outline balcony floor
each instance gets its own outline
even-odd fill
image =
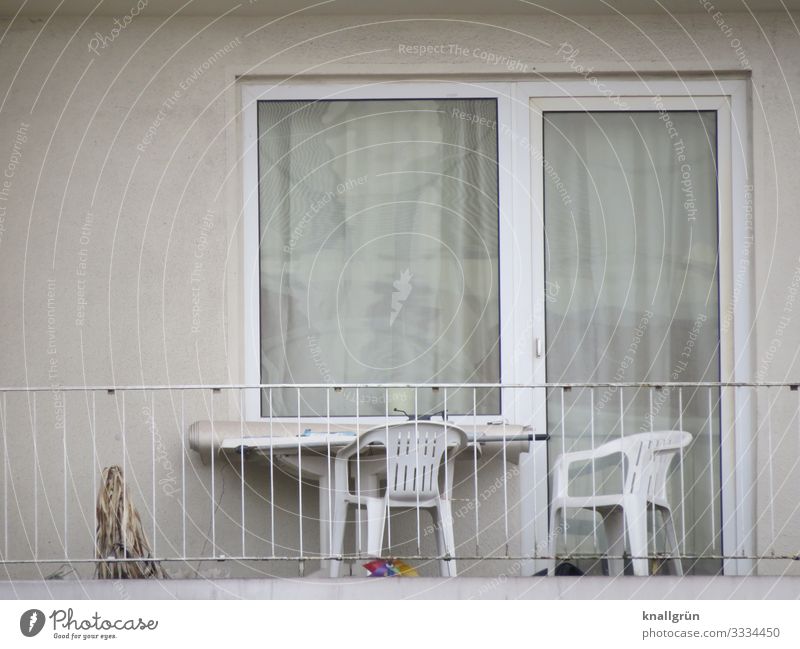
[[[407,578],[277,579],[197,579],[108,581],[96,580],[0,581],[0,599],[211,599],[527,599],[688,599],[800,599],[800,576],[729,577],[675,577],[669,576],[611,578],[610,577],[579,577],[437,578]]]

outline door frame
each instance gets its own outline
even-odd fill
[[[257,135],[255,124],[255,101],[262,98],[356,98],[492,96],[499,98],[498,151],[500,167],[501,273],[513,281],[500,284],[502,356],[501,381],[523,385],[546,384],[545,357],[536,351],[545,348],[544,306],[543,180],[531,158],[542,153],[541,111],[578,103],[586,109],[600,105],[613,110],[645,104],[655,109],[654,97],[662,97],[665,106],[717,107],[719,135],[729,155],[718,154],[720,169],[719,192],[721,351],[721,380],[742,383],[754,380],[754,345],[751,334],[754,318],[754,297],[752,263],[752,214],[750,87],[746,78],[641,79],[604,77],[602,81],[588,75],[532,81],[426,80],[404,79],[268,84],[263,81],[241,82],[241,120],[244,244],[241,290],[244,308],[242,348],[247,386],[260,384],[260,347],[258,343],[258,253],[257,216],[257,167],[252,163]],[[756,498],[755,403],[746,397],[738,400],[731,389],[723,395],[721,460],[723,553],[726,557],[755,555]],[[542,555],[547,545],[547,489],[535,488],[522,505],[534,522],[522,528],[523,555]],[[544,394],[534,400],[529,390],[510,409],[504,394],[503,416],[512,422],[531,424],[540,432],[547,428]],[[546,442],[532,442],[523,473],[535,487],[547,482]],[[752,560],[728,558],[724,565],[725,574],[746,574],[753,568]],[[246,390],[246,419],[261,420],[258,391]],[[526,574],[538,561],[522,566]]]
[[[752,193],[749,169],[750,151],[750,126],[748,118],[748,83],[744,80],[706,80],[610,81],[600,84],[591,78],[576,81],[542,81],[516,84],[514,107],[515,142],[513,162],[517,178],[530,178],[529,193],[515,183],[514,210],[526,211],[531,228],[531,271],[533,294],[533,336],[546,349],[545,327],[544,204],[541,164],[543,157],[543,112],[565,110],[660,110],[713,110],[717,112],[717,132],[720,322],[720,379],[729,382],[753,381],[754,349],[750,334],[753,321],[753,282],[750,266],[740,262],[751,258],[752,224],[748,227],[747,195]],[[746,397],[737,401],[735,392],[722,390],[720,407],[722,438],[720,442],[722,552],[725,557],[754,555],[756,508],[754,482],[756,473],[755,404]],[[547,512],[547,502],[538,494],[534,505],[538,514],[534,534],[523,540],[527,547],[541,548],[547,527],[540,518],[542,511]],[[748,574],[754,567],[751,559],[726,559],[723,567],[725,574]],[[547,475],[547,448],[541,444],[531,450],[535,474]],[[532,377],[537,384],[547,382],[545,355],[532,354]],[[543,398],[535,407],[535,425],[538,430],[547,430],[547,417]]]

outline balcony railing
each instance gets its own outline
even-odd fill
[[[422,574],[438,574],[440,561],[457,561],[459,575],[495,576],[533,574],[559,563],[589,574],[608,574],[615,559],[630,573],[637,559],[646,559],[649,574],[674,571],[676,555],[685,574],[793,574],[797,568],[800,513],[800,393],[792,383],[562,383],[527,385],[489,384],[211,385],[0,388],[1,488],[0,562],[5,578],[90,577],[98,572],[162,569],[167,576],[286,576],[326,574],[331,561],[344,561],[344,574],[366,574],[360,565],[374,558],[368,551],[362,510],[351,512],[342,553],[333,553],[332,509],[337,489],[333,467],[337,451],[370,429],[406,420],[395,408],[410,413],[412,423],[424,414],[465,432],[468,444],[455,459],[450,488],[455,554],[446,554],[436,546],[437,525],[416,507],[389,512],[381,557],[408,562]],[[607,533],[597,508],[569,510],[555,528],[549,520],[554,468],[563,454],[598,448],[609,441],[660,430],[688,431],[692,439],[669,467],[666,496],[675,522],[677,548],[671,548],[664,524],[648,509],[646,555],[632,555],[628,546],[605,549]],[[611,495],[621,490],[629,467],[621,456],[592,460],[569,475],[570,491],[585,497]],[[122,533],[114,550],[101,550],[102,526],[114,523],[105,507],[107,467],[118,467],[122,485],[119,526],[132,530],[136,511],[141,522],[138,535]],[[386,476],[351,487],[359,498],[385,493]],[[375,462],[356,453],[354,462]]]

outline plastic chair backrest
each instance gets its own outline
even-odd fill
[[[624,437],[619,440],[620,448],[627,460],[624,484],[624,493],[629,494],[644,495],[648,500],[667,499],[667,478],[672,461],[681,450],[691,442],[692,434],[682,431],[660,431],[648,433],[642,433]]]
[[[465,432],[454,425],[427,421],[408,421],[401,423],[378,427],[364,433],[360,438],[359,445],[361,449],[369,445],[381,445],[387,448],[387,496],[397,500],[431,499],[439,495],[439,470],[447,448],[448,460],[466,444],[467,440]]]

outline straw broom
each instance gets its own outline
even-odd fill
[[[97,564],[97,579],[151,578],[169,578],[159,562],[150,560],[152,554],[150,546],[142,526],[140,517],[125,486],[121,469],[117,465],[104,468],[96,505],[97,517],[96,544],[95,554],[97,559],[122,559],[141,558],[143,561],[102,561]]]

